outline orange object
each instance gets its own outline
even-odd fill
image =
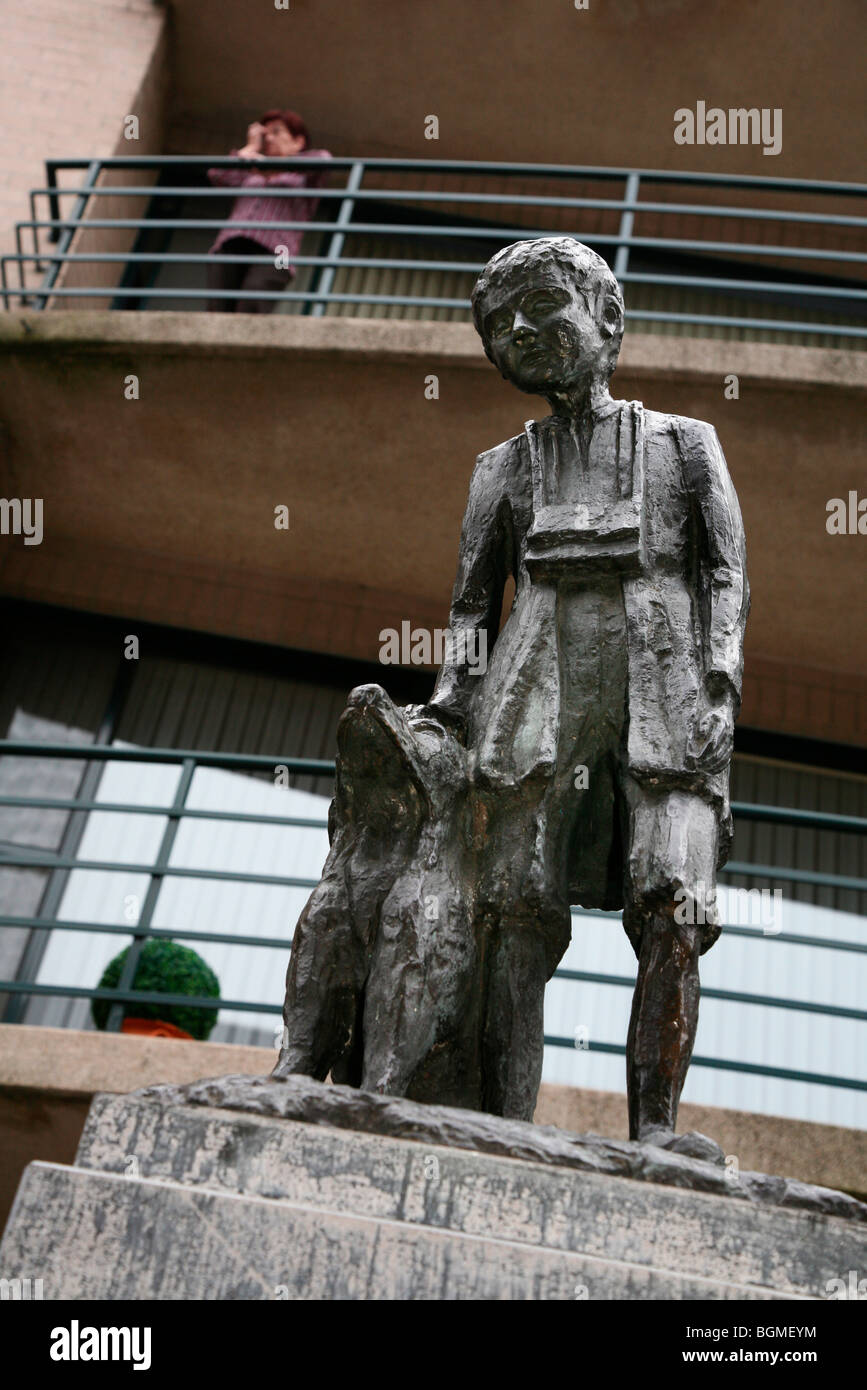
[[[159,1020],[128,1017],[123,1020],[122,1033],[160,1037],[168,1037],[177,1039],[194,1040],[191,1034],[170,1023]]]

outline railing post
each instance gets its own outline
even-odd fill
[[[49,218],[55,222],[60,219],[60,202],[58,194],[54,191],[49,196]],[[53,190],[57,189],[57,176],[55,162],[48,160],[46,164],[46,181],[49,188]],[[52,226],[49,230],[48,239],[53,242],[58,241],[60,234],[60,227]]]
[[[362,160],[352,164],[346,186],[347,197],[341,201],[340,208],[335,224],[335,228],[345,228],[351,223],[355,203],[352,195],[359,189],[363,179],[365,166]],[[345,241],[345,231],[335,229],[329,245],[328,255],[331,260],[340,259]],[[326,293],[331,292],[336,274],[336,266],[330,264],[323,269],[316,290]],[[310,308],[310,316],[323,316],[326,309],[326,302],[318,299]]]
[[[79,222],[83,215],[90,197],[90,191],[94,186],[101,169],[101,160],[92,160],[88,166],[84,180],[70,217],[73,222]],[[55,261],[50,267],[41,286],[35,307],[39,310],[43,310],[49,296],[45,293],[53,287],[65,262]],[[67,226],[60,228],[51,228],[50,231],[57,234],[49,238],[59,242],[58,249],[61,254],[65,254],[68,250],[77,228],[73,226]],[[59,219],[58,200],[56,194],[52,200],[52,209]]]
[[[22,229],[20,225],[16,223],[15,232],[16,260],[18,275],[18,283],[21,294],[21,304],[25,302],[25,293],[26,289],[24,268],[22,234]]]
[[[141,911],[132,932],[134,939],[129,947],[117,986],[118,990],[132,990],[142,950],[149,934],[158,897],[163,881],[163,871],[168,865],[196,765],[195,758],[188,758],[184,760],[172,805],[167,813],[168,818]],[[111,1006],[106,1027],[107,1032],[120,1032],[126,1003],[119,1001]]]
[[[34,257],[33,263],[35,272],[43,271],[44,267],[39,255],[38,229],[36,225],[38,218],[38,212],[36,206],[36,194],[31,190],[29,196],[30,219],[33,224],[31,228]],[[51,218],[54,214],[50,212],[49,215]]]
[[[627,175],[624,196],[624,201],[627,205],[621,215],[619,234],[620,240],[616,254],[613,270],[615,277],[620,281],[627,271],[629,256],[629,249],[628,240],[632,235],[634,223],[634,213],[628,205],[637,203],[640,181],[639,172],[633,171]]]

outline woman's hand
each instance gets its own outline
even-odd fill
[[[262,158],[261,146],[264,133],[264,126],[258,122],[254,122],[247,128],[247,144],[238,153],[241,158],[256,159]]]

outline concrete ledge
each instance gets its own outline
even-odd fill
[[[204,1076],[243,1070],[267,1075],[276,1056],[267,1049],[19,1025],[0,1025],[0,1232],[6,1221],[23,1171],[34,1158],[67,1164],[73,1161],[93,1095],[103,1091],[124,1093],[159,1082],[191,1082]]]
[[[92,1098],[98,1092],[125,1093],[148,1085],[166,1082],[181,1084],[212,1076],[248,1070],[252,1074],[269,1074],[277,1054],[265,1048],[46,1027],[0,1024],[0,1087],[21,1088],[56,1096]]]
[[[867,1232],[862,1223],[815,1214],[805,1223],[802,1212],[730,1196],[734,1185],[723,1177],[719,1185],[726,1195],[610,1174],[600,1151],[598,1172],[454,1145],[463,1136],[434,1117],[429,1130],[407,1138],[207,1106],[163,1104],[159,1097],[96,1097],[76,1157],[76,1168],[128,1177],[134,1157],[136,1176],[216,1192],[300,1203],[329,1211],[504,1240],[707,1278],[798,1296],[817,1296],[840,1269],[862,1264]],[[690,1181],[679,1169],[691,1166],[666,1157],[657,1176]],[[490,1141],[501,1125],[507,1142],[508,1122],[493,1121],[485,1127]]]
[[[420,359],[437,366],[491,369],[472,324],[431,321],[210,314],[206,313],[79,310],[73,313],[15,311],[0,315],[0,353],[74,350],[76,355],[135,350],[137,356],[150,351],[162,358],[185,355],[269,358],[282,352],[297,358],[408,364]],[[718,382],[733,370],[755,385],[808,389],[818,385],[845,390],[867,390],[867,352],[648,334],[630,331],[626,337],[619,365],[620,377],[659,377],[684,382]]]
[[[34,1161],[25,1170],[0,1252],[5,1277],[41,1279],[46,1299],[507,1299],[823,1299],[841,1272],[863,1266],[867,1226],[852,1200],[753,1174],[733,1183],[720,1168],[649,1147],[560,1132],[447,1107],[429,1106],[295,1077],[281,1082],[239,1075],[214,1082],[95,1097],[73,1167]]]
[[[791,1299],[797,1295],[612,1260],[505,1240],[421,1227],[413,1223],[334,1212],[318,1207],[202,1189],[164,1180],[151,1181],[34,1162],[26,1171],[2,1248],[3,1271],[38,1270],[46,1300],[402,1300],[453,1300],[626,1299],[630,1300]]]

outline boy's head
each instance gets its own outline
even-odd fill
[[[472,296],[474,322],[489,358],[506,378],[526,392],[545,395],[564,390],[589,377],[607,382],[615,368],[624,330],[624,304],[619,284],[604,260],[585,245],[567,236],[515,242],[492,257],[477,281]]]

